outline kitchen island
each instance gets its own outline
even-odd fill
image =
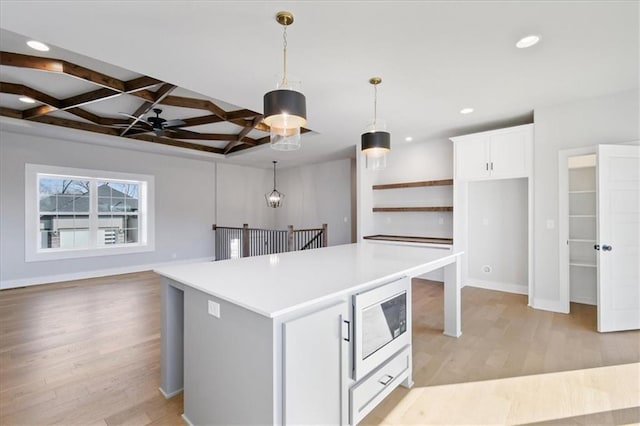
[[[168,398],[184,390],[184,420],[193,425],[252,424],[355,424],[399,384],[411,387],[411,302],[410,285],[402,285],[413,277],[441,268],[445,270],[444,333],[457,338],[461,333],[460,310],[459,254],[447,249],[364,243],[223,261],[172,266],[156,270],[162,277],[162,321],[161,392]],[[354,302],[359,295],[372,295],[375,291],[405,287],[407,311],[402,317],[403,329],[394,331],[387,344],[364,361],[358,357],[358,347],[362,348],[362,313],[356,312]],[[397,334],[407,343],[388,356],[382,354],[397,342]],[[380,358],[379,365],[359,367]]]

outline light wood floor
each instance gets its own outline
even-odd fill
[[[640,356],[640,332],[595,333],[595,307],[572,304],[572,315],[565,315],[533,310],[526,306],[526,297],[472,288],[463,288],[463,336],[456,340],[442,335],[442,286],[414,279],[414,389],[399,388],[364,420],[364,424],[486,423],[521,423],[545,421],[580,424],[615,424],[640,422],[638,394],[636,372]],[[74,424],[79,425],[180,425],[183,408],[181,395],[166,401],[159,393],[160,319],[159,278],[150,272],[1,291],[0,296],[0,425]],[[547,416],[522,417],[515,414],[533,410],[537,412],[563,395],[571,400],[570,405],[589,405],[592,411],[550,410]],[[465,410],[459,402],[468,400],[468,410],[481,413],[471,420],[457,415]],[[599,391],[580,398],[571,389],[582,389],[586,386]],[[560,393],[549,392],[551,380],[562,384]],[[605,393],[612,381],[621,391]],[[505,407],[505,397],[521,395]]]

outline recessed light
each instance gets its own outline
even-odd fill
[[[406,137],[405,140],[406,142],[410,142],[413,141],[413,138],[410,136]]]
[[[536,44],[540,41],[541,37],[538,35],[529,35],[522,38],[516,43],[516,47],[519,48],[527,48],[532,46]]]
[[[27,41],[27,45],[33,49],[40,51],[49,51],[50,49],[47,45],[41,42],[33,40]]]
[[[460,110],[460,114],[468,114],[474,112],[474,108],[468,107],[467,107]]]
[[[19,98],[19,101],[30,104],[32,104],[36,102],[35,100],[29,97],[23,96]]]

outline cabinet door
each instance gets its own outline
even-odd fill
[[[455,171],[457,179],[466,180],[472,180],[486,178],[489,176],[488,163],[488,148],[489,136],[476,136],[457,140],[455,144]]]
[[[529,129],[518,129],[511,132],[500,133],[490,136],[490,169],[492,178],[506,178],[525,177],[529,175],[529,142],[531,138]]]
[[[346,395],[342,390],[343,381],[348,377],[348,357],[349,344],[342,336],[343,320],[348,318],[348,305],[345,301],[339,303],[283,324],[284,351],[283,356],[284,386],[284,424],[289,425],[312,424],[326,424],[339,425],[344,423],[343,410],[346,406]]]

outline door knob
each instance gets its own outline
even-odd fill
[[[608,245],[603,245],[602,248],[603,251],[610,251],[612,250],[612,246]]]

